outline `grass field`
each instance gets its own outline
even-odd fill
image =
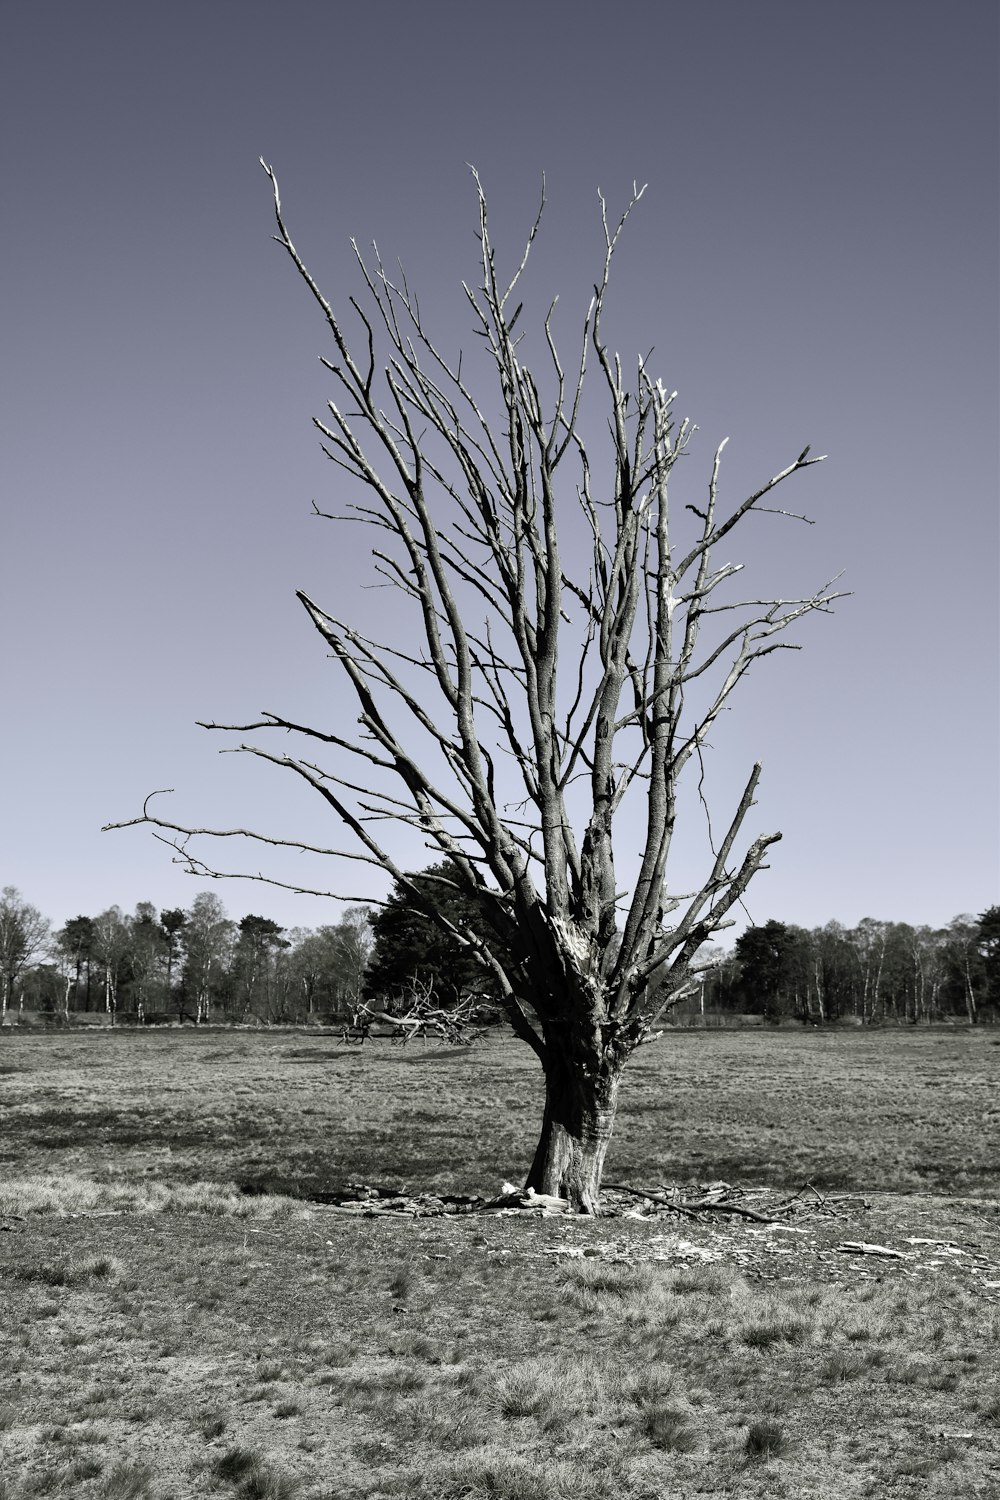
[[[734,1218],[573,1220],[475,1214],[452,1218],[352,1218],[322,1202],[349,1180],[414,1192],[495,1193],[529,1161],[542,1103],[538,1066],[526,1050],[495,1038],[471,1051],[380,1045],[357,1049],[308,1032],[123,1032],[0,1035],[0,1499],[186,1500],[215,1494],[241,1500],[374,1500],[381,1496],[634,1500],[685,1497],[1000,1497],[1000,1048],[989,1032],[679,1032],[632,1061],[605,1179],[640,1187],[713,1181],[793,1192],[808,1178],[825,1194],[854,1194],[772,1226]],[[864,1241],[896,1250],[903,1259],[840,1251],[839,1244]]]

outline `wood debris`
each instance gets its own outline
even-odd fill
[[[606,1184],[602,1194],[603,1217],[654,1220],[684,1218],[693,1219],[704,1214],[719,1214],[752,1221],[771,1229],[795,1230],[788,1222],[791,1218],[841,1217],[840,1206],[847,1202],[868,1209],[868,1202],[853,1195],[825,1196],[810,1183],[791,1196],[781,1196],[766,1188],[740,1189],[721,1181],[640,1188],[619,1184]],[[520,1215],[548,1217],[566,1214],[568,1205],[563,1199],[505,1182],[495,1198],[450,1194],[409,1193],[405,1188],[393,1189],[350,1182],[339,1192],[316,1194],[311,1201],[328,1211],[354,1216],[428,1217],[463,1214]]]
[[[909,1254],[889,1247],[863,1242],[846,1241],[836,1247],[837,1251],[850,1254],[870,1255],[893,1259],[906,1260],[911,1258]]]
[[[557,1259],[599,1259],[616,1263],[634,1264],[640,1262],[693,1262],[710,1263],[722,1259],[722,1252],[718,1249],[696,1245],[675,1235],[654,1237],[638,1246],[631,1242],[614,1243],[563,1243],[543,1248],[535,1252],[539,1257],[551,1256]]]
[[[635,1188],[619,1184],[605,1185],[602,1199],[605,1213],[624,1212],[615,1204],[618,1195],[640,1199],[642,1217],[659,1217],[669,1214],[693,1218],[700,1214],[720,1213],[775,1226],[791,1218],[840,1217],[845,1206],[869,1208],[870,1202],[856,1194],[825,1195],[810,1182],[805,1184],[792,1196],[777,1197],[770,1189],[738,1189],[725,1182],[718,1181],[706,1184],[690,1184],[685,1191],[678,1187]]]

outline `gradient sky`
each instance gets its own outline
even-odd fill
[[[475,197],[466,162],[479,167],[501,252],[517,252],[546,172],[549,204],[532,276],[541,296],[560,291],[568,345],[600,260],[597,186],[619,207],[635,179],[650,185],[623,245],[605,331],[628,363],[653,345],[651,364],[701,430],[692,457],[702,486],[716,441],[729,434],[724,492],[734,502],[810,444],[831,457],[782,501],[815,517],[815,528],[762,524],[742,553],[798,593],[844,568],[853,597],[799,632],[805,650],[766,661],[715,738],[720,783],[765,763],[753,828],[785,833],[747,901],[753,920],[854,923],[864,915],[936,925],[998,901],[997,8],[977,0],[804,4],[797,0],[630,3],[305,3],[6,0],[0,61],[0,147],[4,196],[0,624],[4,640],[0,874],[56,923],[112,905],[187,906],[206,883],[182,874],[145,830],[101,834],[101,824],[135,815],[150,789],[173,786],[175,816],[338,843],[322,807],[272,767],[225,755],[197,718],[251,719],[263,708],[328,716],[344,692],[292,593],[299,586],[342,614],[365,571],[370,541],[311,517],[311,501],[335,508],[338,482],[310,426],[331,390],[318,363],[325,331],[272,234],[270,191],[257,157],[276,165],[291,233],[335,303],[359,289],[348,240],[376,241],[389,264],[399,255],[446,347],[470,341],[461,281],[476,276]],[[212,887],[236,918],[253,909],[294,927],[336,920],[337,904],[237,883]],[[378,895],[385,882],[330,873],[325,884]]]

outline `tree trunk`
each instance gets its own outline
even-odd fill
[[[969,1025],[977,1025],[977,1010],[967,953],[964,960],[965,1000]]]
[[[539,1193],[564,1198],[575,1213],[600,1214],[600,1187],[604,1161],[614,1125],[619,1084],[625,1061],[615,1063],[603,1058],[595,1067],[554,1054],[551,1048],[546,1066],[546,1095],[541,1135],[525,1185]]]

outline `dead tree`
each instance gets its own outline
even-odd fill
[[[638,359],[631,380],[605,340],[604,318],[612,261],[638,189],[616,225],[600,200],[604,250],[571,369],[558,351],[552,306],[537,320],[538,363],[522,347],[522,286],[541,208],[510,277],[499,273],[478,175],[479,285],[464,288],[486,374],[475,374],[436,344],[404,277],[356,251],[365,297],[349,299],[360,333],[353,342],[289,236],[273,171],[262,162],[273,186],[277,236],[328,325],[333,396],[318,427],[327,455],[352,484],[346,514],[375,530],[374,569],[413,608],[413,629],[382,644],[301,593],[301,602],[356,698],[360,735],[346,736],[338,724],[302,724],[270,711],[252,723],[206,728],[299,735],[300,754],[243,741],[238,747],[304,778],[353,836],[353,847],[321,852],[366,860],[407,883],[381,830],[387,820],[419,832],[427,849],[453,862],[456,880],[480,911],[488,938],[454,927],[413,884],[413,901],[471,951],[498,988],[514,1031],[537,1054],[545,1073],[545,1116],[527,1184],[584,1212],[599,1212],[601,1175],[624,1065],[663,1012],[696,983],[698,949],[723,927],[779,833],[740,839],[761,775],[755,764],[696,890],[681,893],[667,879],[682,774],[699,767],[710,731],[753,663],[784,646],[788,627],[839,599],[832,582],[802,599],[738,598],[731,587],[741,565],[715,559],[736,526],[766,509],[775,489],[816,462],[808,449],[733,507],[719,500],[721,444],[703,490],[671,508],[670,484],[694,429],[674,415],[674,397]],[[142,815],[197,873],[221,873],[192,851],[195,830],[154,815],[148,803]],[[639,849],[627,849],[620,833],[624,806],[639,801]],[[265,843],[314,848],[250,831]],[[594,416],[594,383],[604,413]]]
[[[477,994],[464,995],[452,1006],[443,1006],[437,1003],[433,978],[414,973],[405,994],[399,997],[391,1012],[376,1010],[369,1004],[363,1009],[372,1020],[380,1020],[395,1026],[394,1037],[405,1043],[418,1037],[425,1040],[430,1034],[452,1045],[470,1045],[486,1028],[488,1009]]]

